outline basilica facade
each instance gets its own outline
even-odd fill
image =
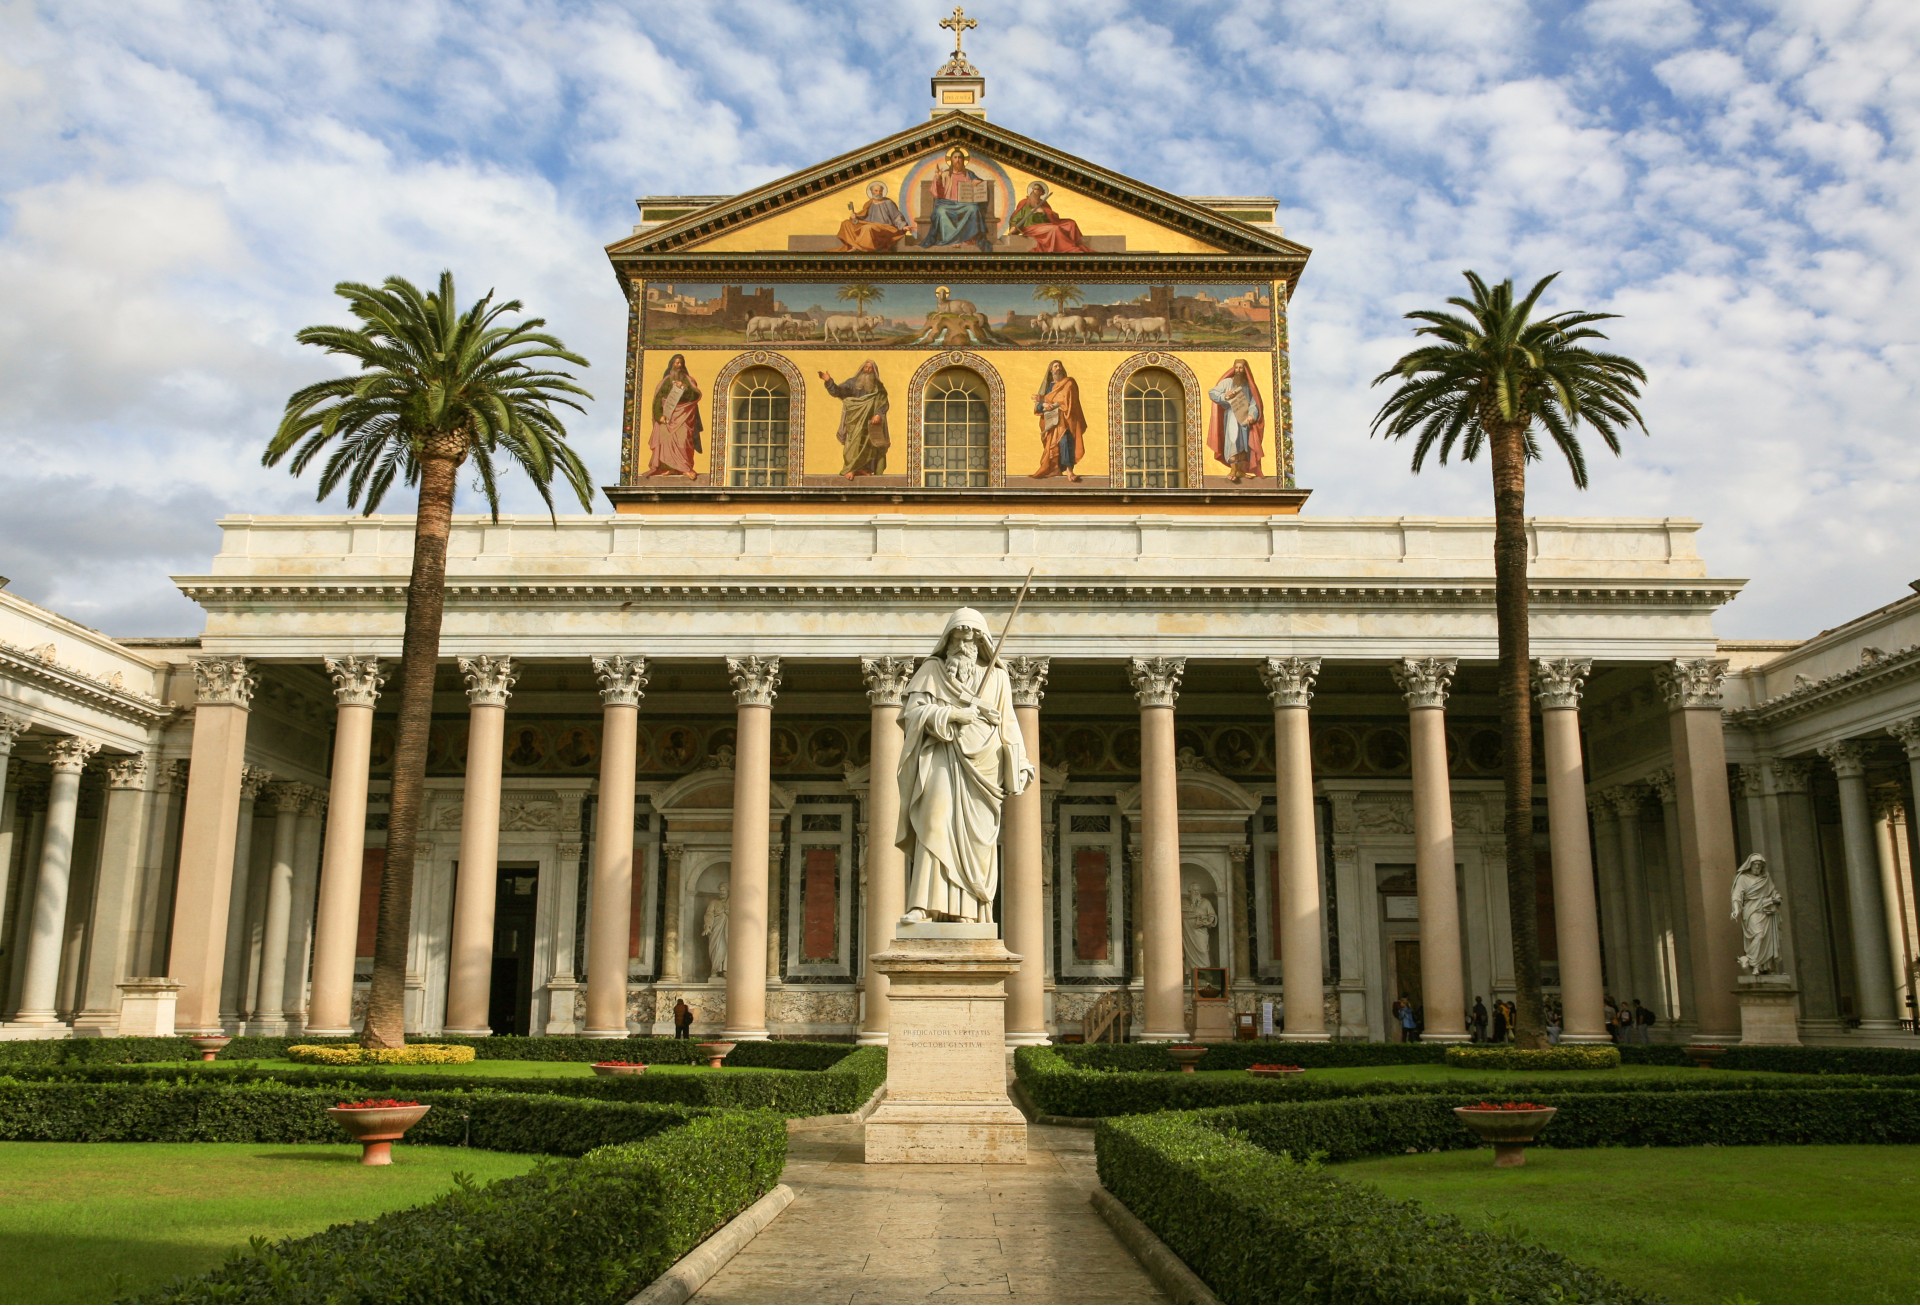
[[[455,521],[409,956],[407,1022],[414,1033],[665,1034],[681,998],[704,1034],[886,1040],[885,980],[868,969],[904,905],[897,822],[900,694],[956,606],[983,610],[1001,646],[1038,780],[1006,806],[998,916],[1022,969],[1008,985],[1008,1040],[1185,1036],[1196,978],[1220,969],[1233,1008],[1286,1038],[1390,1038],[1396,999],[1421,1007],[1429,1038],[1464,1038],[1472,1005],[1511,995],[1490,520],[1315,517],[1297,480],[1288,309],[1310,252],[1283,235],[1272,198],[1173,196],[987,122],[981,77],[959,56],[936,77],[929,121],[741,196],[653,196],[607,255],[629,309],[623,440],[603,514]],[[199,638],[112,641],[0,591],[1,1013],[14,1037],[178,1030],[350,1033],[369,977],[393,738],[385,681],[398,656],[413,527],[404,517],[229,517],[208,567],[176,581],[207,613]],[[1747,853],[1767,855],[1786,898],[1782,953],[1802,1038],[1829,1042],[1910,1038],[1915,947],[1912,805],[1920,751],[1920,595],[1804,642],[1723,644],[1711,620],[1742,584],[1707,567],[1692,520],[1536,518],[1529,526],[1540,748],[1533,907],[1567,1039],[1605,1039],[1604,1002],[1646,1004],[1658,1038],[1739,1039],[1733,871]]]

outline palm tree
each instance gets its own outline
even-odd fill
[[[1032,293],[1033,300],[1052,303],[1056,316],[1064,313],[1067,307],[1084,303],[1084,295],[1079,287],[1071,284],[1056,283],[1039,285]]]
[[[1468,462],[1489,449],[1495,508],[1494,561],[1502,735],[1505,755],[1505,833],[1509,906],[1515,965],[1517,1023],[1521,1042],[1538,1047],[1545,1042],[1533,851],[1532,753],[1525,490],[1525,464],[1542,456],[1535,428],[1545,431],[1564,456],[1576,487],[1586,489],[1589,477],[1576,429],[1584,422],[1618,455],[1620,433],[1631,424],[1646,429],[1635,402],[1646,373],[1630,358],[1594,351],[1581,342],[1607,339],[1590,324],[1616,315],[1570,311],[1532,320],[1535,304],[1558,273],[1545,277],[1517,304],[1511,279],[1489,288],[1479,274],[1467,271],[1473,298],[1448,298],[1461,314],[1421,309],[1405,316],[1421,324],[1414,334],[1436,342],[1409,352],[1372,381],[1399,383],[1373,420],[1372,430],[1391,439],[1415,437],[1412,470],[1417,474],[1436,445],[1443,466],[1456,451]]]
[[[836,294],[839,300],[853,302],[856,306],[856,313],[864,316],[869,302],[877,301],[885,298],[882,288],[872,283],[860,282],[841,286]]]
[[[506,324],[500,319],[523,309],[517,299],[494,305],[491,291],[463,313],[457,308],[453,274],[442,271],[437,290],[424,295],[404,278],[390,277],[378,288],[346,281],[335,286],[360,325],[305,327],[295,339],[358,362],[358,373],[315,383],[292,394],[262,463],[272,467],[292,450],[291,472],[298,475],[326,449],[317,495],[323,499],[344,482],[348,504],[371,516],[397,478],[419,486],[412,565],[403,638],[386,866],[380,889],[372,982],[362,1040],[368,1048],[404,1045],[403,999],[416,840],[444,601],[446,558],[458,469],[470,459],[493,518],[499,515],[497,460],[506,459],[525,470],[552,514],[550,486],[557,469],[587,509],[592,507],[590,474],[566,440],[555,404],[585,411],[571,396],[590,397],[565,371],[545,370],[550,361],[589,365],[542,328],[541,318]]]

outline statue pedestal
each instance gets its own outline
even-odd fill
[[[890,1007],[887,1084],[883,1099],[864,1126],[864,1158],[867,1163],[967,1164],[980,1163],[1023,1164],[1027,1158],[1025,1118],[1008,1098],[1004,1016],[1005,981],[1017,971],[1022,958],[1006,950],[992,924],[927,923],[898,925],[892,950],[874,955],[871,964],[888,978]]]
[[[1799,1045],[1797,991],[1789,976],[1778,974],[1746,975],[1738,978],[1736,988],[1741,1014],[1741,1045]]]

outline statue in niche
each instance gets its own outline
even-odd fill
[[[982,615],[965,607],[950,615],[933,655],[923,661],[908,685],[900,717],[904,738],[899,774],[900,817],[895,840],[905,855],[908,877],[906,921],[990,922],[999,879],[998,844],[1004,797],[1021,793],[1036,774],[1014,715],[1009,676],[998,665]]]
[[[1196,887],[1190,886],[1182,894],[1182,924],[1185,964],[1189,968],[1212,966],[1211,930],[1217,923],[1217,914],[1210,899]]]
[[[1782,896],[1769,871],[1764,857],[1755,854],[1748,857],[1737,870],[1731,890],[1732,919],[1740,925],[1743,941],[1743,953],[1739,964],[1743,971],[1755,976],[1779,972],[1779,912]]]
[[[728,955],[729,905],[729,886],[723,880],[716,895],[709,904],[704,915],[703,930],[707,943],[709,958],[709,982],[719,979],[725,975]]]

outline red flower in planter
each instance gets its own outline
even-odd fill
[[[371,1099],[355,1102],[337,1104],[336,1109],[348,1110],[406,1108],[420,1105],[417,1101],[389,1099]]]
[[[636,1067],[645,1068],[648,1063],[637,1062],[622,1060],[605,1060],[592,1063],[599,1066],[618,1067]]]
[[[1546,1109],[1543,1105],[1529,1102],[1512,1102],[1496,1103],[1483,1101],[1460,1109],[1490,1111],[1536,1111]]]
[[[1256,1064],[1249,1067],[1250,1070],[1259,1071],[1300,1072],[1304,1069],[1299,1065],[1281,1064]]]

